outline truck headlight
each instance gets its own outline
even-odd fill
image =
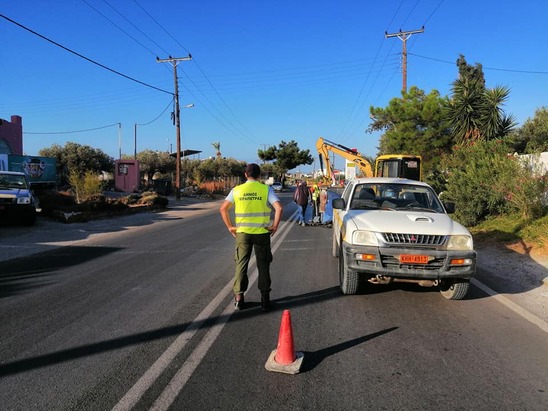
[[[376,236],[374,232],[368,231],[355,231],[353,234],[352,240],[352,244],[356,245],[377,246],[378,246],[378,241]]]
[[[17,204],[30,204],[31,202],[30,197],[18,197],[17,200]]]
[[[449,237],[447,245],[447,250],[473,250],[473,241],[471,236],[465,235],[454,235]]]

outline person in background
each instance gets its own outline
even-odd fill
[[[319,222],[319,204],[320,190],[317,184],[313,184],[311,188],[311,196],[312,204],[314,208],[313,215],[313,219],[314,223]]]
[[[328,200],[328,194],[326,189],[322,188],[320,193],[319,210],[321,218],[321,223],[325,223],[325,220],[324,215],[326,211],[326,207]]]
[[[258,181],[260,174],[260,168],[257,164],[251,163],[246,166],[245,172],[246,182],[233,188],[223,202],[220,208],[220,214],[228,230],[236,239],[235,260],[236,264],[233,289],[235,297],[235,309],[241,310],[245,308],[244,294],[249,285],[248,272],[248,267],[252,251],[254,248],[258,273],[258,287],[261,293],[261,307],[263,311],[267,311],[269,307],[271,286],[270,265],[273,259],[271,248],[270,236],[277,232],[283,209],[281,202],[274,192],[272,188]],[[233,224],[229,215],[229,209],[235,205],[235,224]],[[274,210],[274,221],[270,224],[271,206]]]
[[[304,226],[306,225],[305,220],[305,215],[307,207],[309,201],[309,197],[310,193],[307,187],[306,181],[302,180],[297,186],[293,198],[295,202],[299,208],[299,213],[297,219],[297,224]]]

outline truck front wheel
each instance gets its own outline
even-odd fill
[[[441,293],[446,299],[455,300],[459,300],[463,299],[466,295],[469,289],[470,284],[468,280],[456,279],[450,279],[448,280],[441,280],[439,288]]]
[[[343,294],[348,295],[352,294],[356,294],[358,289],[359,283],[359,277],[357,272],[348,268],[347,259],[344,252],[342,248],[342,240],[341,245],[339,249],[339,270],[340,288]]]

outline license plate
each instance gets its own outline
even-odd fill
[[[415,264],[428,264],[429,258],[428,256],[424,255],[415,255],[403,254],[401,255],[400,256],[400,263]]]

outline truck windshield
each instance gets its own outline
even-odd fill
[[[444,209],[435,193],[428,187],[409,184],[358,184],[353,192],[350,205],[350,209],[372,209],[376,208],[394,210],[410,210],[443,213]]]
[[[0,187],[5,188],[14,188],[25,189],[27,188],[27,184],[25,179],[24,176],[18,175],[11,175],[4,174],[0,175]]]

